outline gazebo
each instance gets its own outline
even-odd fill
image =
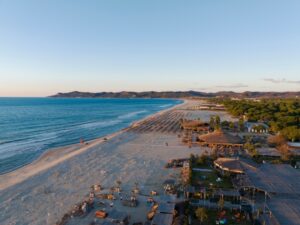
[[[239,153],[243,146],[243,141],[239,136],[235,136],[228,133],[224,132],[221,130],[217,130],[215,131],[207,134],[201,135],[198,136],[198,139],[201,146],[204,146],[209,147],[217,151],[216,153],[218,154],[229,155],[234,155]]]

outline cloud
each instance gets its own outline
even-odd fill
[[[247,87],[249,86],[241,83],[235,83],[237,84],[225,85],[221,85],[215,86],[218,88],[242,88]]]
[[[273,83],[278,84],[286,83],[287,84],[300,84],[300,80],[296,80],[296,81],[294,80],[280,79],[266,78],[262,80],[264,80],[264,81]]]

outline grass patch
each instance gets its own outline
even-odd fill
[[[209,188],[223,188],[228,189],[233,188],[233,186],[230,177],[224,176],[226,177],[221,177],[218,173],[218,172],[214,170],[211,172],[207,172],[193,171],[192,174],[192,184],[198,186]],[[221,180],[220,182],[217,182],[217,180],[220,176]]]

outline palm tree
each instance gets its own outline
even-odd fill
[[[198,208],[195,213],[197,218],[198,218],[201,224],[204,223],[202,222],[208,218],[207,212],[205,208],[201,207],[202,208]]]

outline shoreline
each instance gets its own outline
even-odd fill
[[[83,153],[96,146],[101,144],[126,132],[134,126],[137,126],[144,121],[149,119],[154,118],[164,113],[175,109],[184,105],[190,101],[186,99],[177,99],[183,102],[168,108],[164,109],[139,120],[133,122],[127,127],[110,134],[105,135],[105,136],[90,140],[83,144],[78,143],[59,147],[47,150],[43,153],[35,160],[25,165],[14,170],[0,175],[0,192],[15,185],[24,181],[33,176],[45,171],[74,157]]]
[[[0,176],[0,183],[7,188],[0,191],[0,221],[5,224],[30,224],[34,225],[55,224],[61,221],[68,212],[87,198],[93,185],[101,185],[106,191],[115,185],[117,181],[121,181],[124,194],[129,196],[133,188],[137,183],[144,194],[154,190],[161,194],[165,192],[163,184],[166,180],[180,178],[180,170],[168,170],[164,168],[171,159],[187,158],[192,154],[201,154],[210,150],[204,147],[186,145],[178,135],[182,132],[179,122],[184,119],[202,118],[207,121],[215,113],[203,111],[190,112],[186,109],[200,102],[187,99],[179,104],[161,110],[135,122],[127,128],[106,136],[110,139],[105,142],[103,137],[83,147],[79,144],[48,152],[39,161],[27,166],[27,173],[23,172],[24,168],[5,176]],[[126,207],[117,203],[111,209],[126,213],[131,216],[130,224],[146,221],[148,206],[145,199],[140,199],[141,205],[136,208]],[[69,221],[68,225],[84,225],[89,224],[95,220],[93,212],[84,217],[77,218],[73,221]],[[220,117],[227,118],[224,112]]]

